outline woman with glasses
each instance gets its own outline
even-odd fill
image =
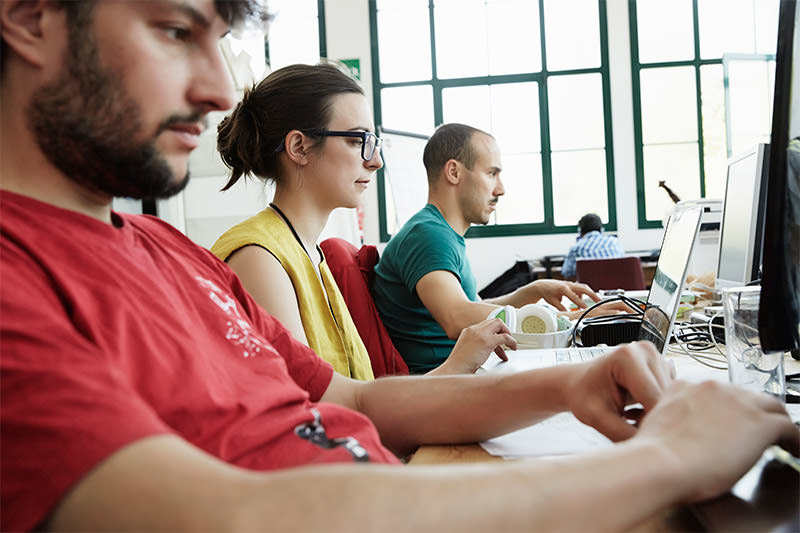
[[[373,379],[369,356],[317,242],[332,211],[338,207],[354,208],[359,205],[375,171],[384,165],[380,154],[380,139],[375,135],[370,106],[361,88],[354,80],[333,64],[293,65],[273,72],[244,95],[243,99],[218,128],[218,150],[232,174],[223,190],[227,190],[248,174],[275,185],[273,200],[265,210],[230,229],[217,240],[210,250],[231,266],[255,300],[285,325],[294,337],[310,347],[343,375],[362,380]],[[448,360],[434,373],[471,373],[501,344],[516,345],[504,326],[497,321],[487,322],[463,334]]]

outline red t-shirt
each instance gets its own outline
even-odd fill
[[[226,462],[254,470],[270,470],[317,462],[349,462],[354,460],[343,447],[325,449],[296,436],[294,427],[313,420],[312,407],[317,408],[329,438],[353,436],[367,449],[372,462],[400,462],[381,443],[375,427],[362,415],[334,404],[316,404],[331,380],[333,368],[294,338],[280,323],[255,304],[225,264],[155,217],[113,214],[114,225],[12,193],[0,192],[0,506],[0,530],[28,530],[41,522],[69,488],[98,463],[128,443],[154,434],[175,434]]]

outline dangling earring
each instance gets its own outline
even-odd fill
[[[301,189],[303,188],[303,183],[301,167],[297,162],[296,165],[296,177],[298,185],[298,188]]]

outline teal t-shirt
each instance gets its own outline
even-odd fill
[[[468,262],[464,238],[453,230],[435,206],[428,204],[411,218],[386,246],[375,269],[375,278],[372,291],[374,300],[384,324],[395,346],[404,358],[411,373],[424,373],[437,367],[447,359],[455,342],[449,338],[421,301],[416,291],[416,285],[422,277],[432,271],[441,270],[452,272],[458,279],[467,297],[473,301],[478,301],[475,277]]]

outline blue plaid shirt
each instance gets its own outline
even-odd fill
[[[618,239],[614,236],[604,234],[599,231],[592,231],[579,238],[576,244],[571,247],[564,261],[561,271],[562,277],[574,277],[576,274],[576,262],[577,258],[606,258],[623,257],[625,253]]]

